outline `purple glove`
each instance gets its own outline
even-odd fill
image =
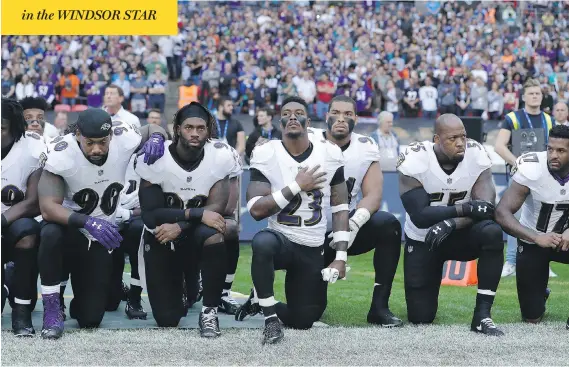
[[[144,154],[144,163],[151,165],[157,161],[157,160],[163,156],[164,152],[164,142],[165,140],[162,134],[157,133],[153,133],[150,137],[147,142],[143,145],[142,151]]]
[[[89,217],[85,224],[84,228],[88,231],[95,240],[104,246],[108,250],[112,250],[119,247],[122,240],[123,240],[122,236],[118,233],[118,227],[114,225],[103,219]]]

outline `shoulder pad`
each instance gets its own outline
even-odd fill
[[[241,175],[243,171],[243,169],[241,159],[237,151],[233,148],[231,148],[231,150],[233,157],[234,161],[234,165],[229,178],[233,178]]]
[[[397,165],[397,170],[403,174],[412,177],[423,173],[429,169],[429,155],[427,151],[427,147],[430,147],[430,142],[426,141],[424,142],[414,142],[408,145],[404,152],[401,152],[398,158]]]
[[[71,175],[75,169],[76,161],[74,156],[75,154],[69,144],[75,143],[75,137],[69,133],[61,140],[50,146],[45,163],[44,168],[48,171],[60,176],[65,177]]]
[[[362,160],[368,161],[372,161],[372,162],[380,160],[380,156],[379,147],[373,138],[366,135],[357,134],[352,132],[352,139],[357,141],[362,150],[361,149],[362,156]]]
[[[162,169],[165,165],[164,156],[157,160],[154,164],[150,165],[144,162],[144,154],[138,154],[133,163],[134,169],[136,173],[143,179],[153,184],[160,184],[162,176]],[[167,150],[167,148],[164,149]]]
[[[210,152],[214,154],[214,158],[215,164],[212,171],[220,180],[227,176],[232,174],[236,163],[232,149],[234,149],[224,142],[218,141],[208,143],[206,154]]]
[[[40,158],[41,154],[46,152],[46,145],[44,141],[38,134],[34,133],[28,135],[28,132],[26,135],[27,144],[29,151],[31,154],[33,158],[38,159]]]
[[[333,143],[327,140],[324,142],[327,152],[329,158],[339,163],[344,164],[344,158],[343,153],[340,147]]]
[[[275,149],[274,144],[281,144],[281,140],[272,140],[267,142],[260,145],[256,145],[252,152],[250,162],[252,168],[258,168],[254,166],[263,166],[272,160],[275,154]]]
[[[30,138],[36,140],[42,140],[41,136],[40,135],[36,133],[31,131],[27,131],[25,134],[26,139],[27,138]]]
[[[546,152],[541,152],[537,153],[527,153],[517,158],[515,166],[512,169],[510,174],[514,180],[520,184],[524,185],[529,187],[529,183],[535,181],[539,180],[542,175],[542,170],[544,162],[546,162]]]
[[[492,167],[492,162],[490,157],[484,146],[478,142],[472,139],[467,139],[467,149],[471,149],[470,153],[476,153],[473,156],[476,163],[482,170]]]
[[[308,127],[307,132],[311,135],[315,135],[322,136],[322,133],[326,130],[322,129],[313,127]]]

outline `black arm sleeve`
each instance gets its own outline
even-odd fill
[[[334,186],[341,183],[345,181],[344,174],[344,166],[340,166],[336,171],[330,183],[330,186]]]
[[[459,217],[456,206],[430,206],[429,196],[423,187],[419,187],[402,194],[401,199],[404,207],[414,225],[422,229],[426,229],[446,219]]]
[[[145,225],[149,228],[153,229],[162,224],[167,223],[175,223],[185,221],[185,210],[181,209],[175,209],[165,208],[164,194],[160,186],[155,185],[139,188],[139,198],[141,210],[141,216]]]
[[[245,153],[248,159],[250,159],[252,152],[259,137],[259,135],[258,130],[254,130],[248,137],[246,142]]]
[[[250,171],[250,181],[256,181],[265,182],[270,184],[270,182],[263,173],[262,173],[258,170],[254,168],[251,168]]]

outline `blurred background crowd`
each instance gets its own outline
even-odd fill
[[[433,118],[439,113],[449,112],[498,120],[509,111],[521,108],[520,88],[527,77],[537,78],[541,82],[544,95],[542,110],[551,113],[555,103],[569,101],[569,1],[433,2],[389,2],[383,1],[337,2],[332,1],[262,2],[184,2],[179,4],[179,35],[164,37],[139,37],[2,36],[2,95],[22,99],[28,96],[42,96],[59,112],[103,106],[106,87],[112,84],[119,86],[124,96],[123,107],[141,118],[146,118],[151,108],[163,114],[162,118],[169,120],[176,107],[197,99],[215,111],[223,98],[233,101],[233,113],[254,115],[260,110],[277,111],[286,95],[297,95],[306,100],[315,119],[323,119],[328,103],[334,95],[347,94],[357,101],[359,116],[377,116],[382,111],[392,112],[394,118],[407,117]],[[167,110],[167,98],[175,100],[172,112]]]

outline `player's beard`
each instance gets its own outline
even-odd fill
[[[292,139],[295,139],[300,137],[304,135],[304,132],[306,128],[307,118],[303,116],[299,116],[298,115],[297,120],[303,129],[303,131],[286,132],[286,136]],[[285,130],[290,118],[286,117],[282,117],[281,120],[281,125],[284,132]]]
[[[105,163],[107,159],[108,153],[107,154],[94,156],[86,156],[86,157],[92,164],[100,166],[104,164]]]
[[[337,122],[337,117],[333,116],[329,116],[326,122],[328,127],[328,129],[331,133],[332,137],[337,140],[341,140],[345,138],[351,134],[354,129],[355,125],[355,120],[351,118],[346,118],[345,121],[347,122],[348,126],[348,131],[346,132],[335,132],[333,129],[334,124]]]
[[[202,150],[205,145],[207,141],[205,138],[202,142],[201,140],[198,146],[191,145],[190,140],[185,139],[182,137],[180,137],[180,142],[182,146],[182,148],[188,151],[193,155],[197,155]]]

